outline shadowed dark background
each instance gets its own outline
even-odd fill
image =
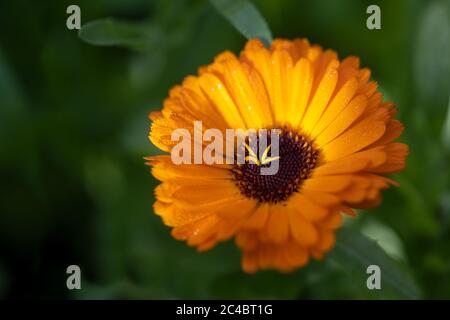
[[[148,112],[159,109],[169,89],[225,49],[238,53],[246,41],[207,1],[158,0],[36,1],[0,1],[0,298],[96,298],[100,299],[117,298],[384,298],[399,297],[382,291],[368,291],[364,281],[353,281],[353,276],[327,259],[288,275],[270,271],[248,276],[240,271],[238,250],[229,241],[202,255],[170,237],[169,230],[152,211],[154,181],[142,157],[159,152],[148,141]],[[253,1],[267,21],[275,37],[307,37],[311,42],[336,50],[341,58],[351,54],[360,56],[362,66],[369,67],[387,98],[397,103],[400,118],[407,128],[401,139],[410,145],[411,151],[405,171],[395,177],[402,186],[385,191],[383,205],[361,215],[350,224],[374,239],[412,275],[425,298],[450,298],[450,130],[449,101],[450,75],[450,1],[438,0],[365,1],[301,0],[270,1]],[[82,24],[109,16],[128,22],[143,22],[148,31],[145,50],[88,45],[66,26],[66,7],[71,4],[80,5]],[[72,264],[80,265],[82,272],[82,290],[69,291],[66,287],[66,267]],[[382,30],[366,29],[366,7],[376,3],[381,7]]]

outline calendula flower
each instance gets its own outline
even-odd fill
[[[242,250],[242,269],[250,273],[261,269],[294,270],[306,264],[310,258],[320,259],[334,246],[336,229],[340,227],[343,214],[355,216],[354,208],[369,208],[380,204],[380,191],[396,183],[384,176],[404,169],[408,146],[394,141],[402,133],[403,125],[395,118],[396,110],[392,102],[384,102],[376,82],[370,81],[370,70],[359,67],[359,59],[351,56],[340,61],[336,53],[311,44],[304,38],[291,41],[276,39],[268,49],[258,40],[249,40],[239,57],[228,51],[218,55],[212,64],[200,68],[198,76],[187,76],[181,85],[172,88],[161,112],[152,112],[149,117],[152,121],[149,137],[152,143],[163,151],[170,152],[177,142],[171,139],[172,132],[179,127],[193,131],[193,121],[202,120],[204,130],[216,127],[224,132],[229,128],[279,128],[279,157],[270,158],[267,152],[262,160],[255,154],[248,156],[245,164],[174,164],[169,155],[147,157],[154,176],[162,183],[155,189],[156,199],[154,210],[172,230],[172,236],[202,251],[210,249],[219,242],[234,238],[237,246]],[[279,161],[279,171],[273,175],[260,175],[262,161]]]

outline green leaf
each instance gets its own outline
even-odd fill
[[[429,1],[426,5],[421,17],[417,34],[414,66],[415,78],[418,92],[420,97],[426,101],[434,101],[427,106],[430,108],[444,108],[450,84],[450,13],[444,1]]]
[[[151,87],[160,77],[163,72],[166,65],[167,59],[167,51],[158,49],[157,49],[142,53],[133,57],[130,63],[129,68],[130,79],[132,84],[137,88],[142,89],[147,89]]]
[[[398,261],[406,261],[406,255],[404,250],[404,246],[401,239],[395,231],[387,225],[382,223],[371,217],[366,218],[360,228],[362,234],[369,238],[373,239],[377,239],[378,244],[389,256]]]
[[[305,285],[305,281],[302,277],[306,273],[299,273],[285,274],[274,271],[261,271],[253,275],[246,274],[241,271],[234,271],[222,275],[216,278],[212,285],[212,290],[215,298],[222,299],[294,299]]]
[[[434,218],[432,204],[427,199],[425,194],[421,191],[419,186],[406,177],[399,175],[396,178],[400,185],[399,191],[407,201],[405,201],[405,207],[407,207],[409,214],[409,219],[408,224],[414,227],[415,232],[418,234],[430,236],[436,235],[439,230],[439,225],[436,219]]]
[[[352,274],[352,279],[357,279],[365,285],[367,277],[369,276],[366,272],[368,266],[373,265],[380,266],[381,272],[381,293],[389,291],[394,293],[394,295],[402,298],[413,299],[420,299],[420,291],[412,279],[403,269],[399,264],[387,255],[377,242],[350,228],[340,230],[338,234],[338,239],[336,242],[336,246],[330,254],[330,258],[344,269]]]
[[[447,114],[446,119],[443,126],[442,133],[442,137],[443,143],[449,153],[450,151],[450,97],[449,95],[448,103]]]
[[[16,77],[5,58],[2,51],[0,49],[0,95],[1,99],[0,120],[0,130],[4,133],[3,131],[7,126],[13,122],[13,119],[21,117],[26,110],[24,94],[18,82]]]
[[[161,46],[162,40],[162,33],[160,29],[153,25],[132,23],[120,21],[110,18],[96,20],[83,25],[78,34],[81,39],[89,44],[101,46],[121,46],[136,50],[146,50]]]
[[[266,22],[260,13],[250,1],[246,0],[210,0],[213,6],[241,33],[248,39],[259,38],[267,46],[269,46],[273,39],[272,34]]]

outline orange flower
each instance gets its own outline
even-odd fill
[[[258,175],[258,165],[247,163],[240,165],[227,164],[207,165],[172,164],[170,156],[155,156],[147,158],[154,176],[162,182],[155,190],[157,200],[153,208],[172,229],[172,236],[202,251],[210,249],[218,243],[234,237],[237,245],[242,251],[242,269],[247,272],[254,272],[260,269],[277,269],[281,271],[291,271],[306,264],[311,257],[319,259],[335,244],[335,230],[341,226],[342,213],[354,215],[353,208],[368,208],[380,204],[380,191],[395,183],[383,175],[403,170],[408,149],[407,145],[392,141],[401,135],[404,126],[395,118],[396,111],[393,102],[384,102],[375,82],[370,81],[370,71],[365,68],[360,69],[358,57],[349,57],[340,61],[336,53],[311,44],[304,38],[292,41],[276,39],[268,50],[258,39],[249,41],[238,58],[228,51],[218,55],[213,64],[200,68],[198,76],[188,76],[181,85],[172,88],[161,112],[150,113],[152,124],[149,139],[160,149],[169,152],[176,143],[171,140],[172,130],[179,128],[193,129],[193,120],[202,120],[204,130],[215,127],[225,132],[225,128],[281,128],[279,147],[279,172],[273,176]]]

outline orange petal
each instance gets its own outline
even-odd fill
[[[209,215],[209,212],[200,212],[183,210],[172,204],[168,204],[160,201],[156,201],[153,207],[156,214],[160,216],[163,220],[164,224],[174,227],[189,224],[199,220]]]
[[[269,205],[267,204],[261,204],[245,222],[243,223],[242,228],[247,229],[263,229],[266,224],[269,214]]]
[[[400,143],[391,143],[385,146],[385,151],[387,155],[387,161],[381,165],[374,168],[369,171],[379,173],[394,173],[404,169],[405,165],[405,159],[409,152],[409,148],[406,144]]]
[[[311,222],[305,220],[303,216],[299,211],[291,209],[288,213],[289,217],[289,226],[292,234],[297,243],[305,246],[309,246],[315,243],[318,239],[318,234],[316,229]]]
[[[272,206],[269,210],[269,216],[266,227],[267,229],[267,235],[269,239],[276,243],[282,243],[286,241],[289,235],[289,222],[287,213],[285,208],[281,206]]]
[[[320,191],[334,193],[342,190],[346,188],[350,183],[349,176],[342,175],[338,176],[325,176],[323,177],[319,176],[317,177],[313,175],[313,177],[305,181],[303,185],[304,189]]]
[[[320,234],[318,243],[314,246],[314,248],[321,251],[325,251],[325,252],[331,249],[333,246],[336,240],[335,241],[335,236],[333,232],[327,231],[321,231]]]
[[[315,137],[319,134],[333,122],[336,118],[348,104],[353,97],[356,91],[357,87],[357,83],[356,79],[352,78],[345,83],[333,99],[330,104],[327,108],[312,132],[312,136]]]
[[[365,119],[349,129],[337,138],[325,146],[324,149],[325,157],[327,161],[335,160],[356,152],[362,149],[378,139],[382,136],[385,130],[385,125],[383,121],[378,121],[371,117],[370,117]]]
[[[288,118],[287,108],[289,101],[289,97],[292,80],[293,63],[289,54],[283,50],[275,50],[272,54],[272,68],[271,70],[273,85],[272,89],[273,91],[269,93],[272,98],[272,105],[277,123],[285,123]]]
[[[291,202],[295,209],[300,212],[305,219],[309,221],[316,221],[321,219],[328,214],[328,208],[321,206],[315,202],[305,195],[296,193],[298,194],[291,196]]]
[[[321,221],[320,223],[320,227],[323,229],[328,230],[334,230],[340,227],[342,224],[343,219],[341,214],[338,212],[334,212],[332,213]]]
[[[352,100],[345,109],[341,111],[334,120],[321,134],[316,137],[316,143],[320,146],[325,145],[346,130],[350,125],[356,121],[363,112],[367,104],[367,98],[363,95],[359,95]]]
[[[296,244],[291,242],[292,243],[287,244],[284,249],[285,251],[286,257],[290,263],[296,267],[300,267],[306,265],[309,259],[309,255],[307,250],[304,248]]]
[[[247,273],[255,273],[258,269],[258,265],[257,258],[253,252],[244,252],[243,256],[242,257],[241,263],[243,271]]]
[[[254,232],[250,232],[238,231],[237,235],[236,236],[236,245],[240,248],[245,251],[254,250],[258,245],[258,241],[257,237]]]
[[[229,59],[223,62],[223,76],[226,86],[239,110],[245,120],[246,123],[249,128],[261,128],[266,122],[265,118],[267,115],[267,110],[265,105],[261,104],[255,93],[244,69],[237,59]]]
[[[219,114],[224,118],[229,128],[247,128],[238,108],[232,99],[224,83],[218,78],[214,75],[209,73],[205,73],[199,77],[199,83],[202,89],[211,101]]]
[[[312,88],[313,78],[312,68],[310,62],[306,58],[301,58],[296,64],[293,71],[292,78],[292,84],[289,103],[287,107],[287,112],[288,119],[292,127],[297,128],[305,112],[310,94]]]
[[[304,117],[301,123],[301,127],[304,131],[308,133],[312,133],[312,131],[317,122],[320,118],[327,105],[332,94],[334,90],[338,79],[337,64],[331,64],[323,78],[314,94],[310,103],[307,109]]]

